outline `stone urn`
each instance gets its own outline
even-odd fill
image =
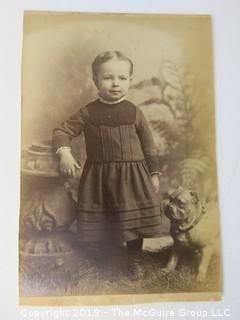
[[[68,229],[73,222],[76,216],[76,202],[73,198],[73,191],[70,186],[72,185],[64,177],[60,176],[58,168],[59,165],[57,155],[52,151],[51,141],[43,141],[43,142],[29,146],[23,149],[21,165],[21,226],[26,229],[36,232],[46,231],[50,232],[55,231],[63,231]]]
[[[69,257],[76,255],[76,245],[75,234],[69,230],[76,218],[77,212],[77,205],[73,198],[73,191],[70,184],[67,179],[60,176],[58,168],[58,159],[51,146],[51,141],[44,141],[24,148],[22,152],[21,167],[21,196],[19,245],[20,261],[20,270],[34,265],[34,269],[38,269],[40,273],[48,273],[48,269],[57,266],[62,266],[71,263]],[[52,265],[46,269],[47,264]]]
[[[48,178],[59,178],[58,162],[57,155],[53,152],[52,148],[51,141],[44,141],[39,143],[35,143],[30,146],[25,147],[22,151],[21,168],[21,172],[26,175],[31,176],[43,177]]]

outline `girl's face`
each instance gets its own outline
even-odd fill
[[[99,91],[99,95],[104,99],[108,101],[115,101],[120,99],[127,94],[130,84],[131,80],[130,71],[130,64],[128,61],[124,61],[113,59],[100,65],[96,77],[94,77],[94,81]]]

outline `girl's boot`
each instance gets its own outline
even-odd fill
[[[127,242],[128,258],[128,273],[130,278],[135,281],[141,279],[143,275],[143,271],[141,267],[141,255],[142,249],[143,239],[138,239],[130,241]]]

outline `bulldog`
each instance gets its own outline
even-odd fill
[[[198,197],[197,193],[183,188],[184,187],[178,187],[170,196],[165,206],[165,214],[171,221],[170,233],[174,241],[170,258],[165,269],[167,271],[172,271],[176,268],[181,250],[182,247],[186,247],[192,249],[200,251],[201,255],[199,266],[198,265],[197,281],[200,282],[204,281],[212,255],[219,249],[219,220],[217,204],[213,201],[203,206]]]

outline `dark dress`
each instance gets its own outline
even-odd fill
[[[71,138],[77,136],[83,131],[85,137],[87,157],[80,180],[78,202],[78,226],[79,238],[83,241],[97,241],[106,240],[110,235],[121,241],[130,241],[138,238],[159,236],[161,222],[159,200],[151,181],[151,173],[159,171],[159,164],[156,150],[150,130],[141,110],[126,100],[110,106],[97,99],[78,111],[75,115],[54,130],[53,143],[55,150],[62,146],[70,146]]]

